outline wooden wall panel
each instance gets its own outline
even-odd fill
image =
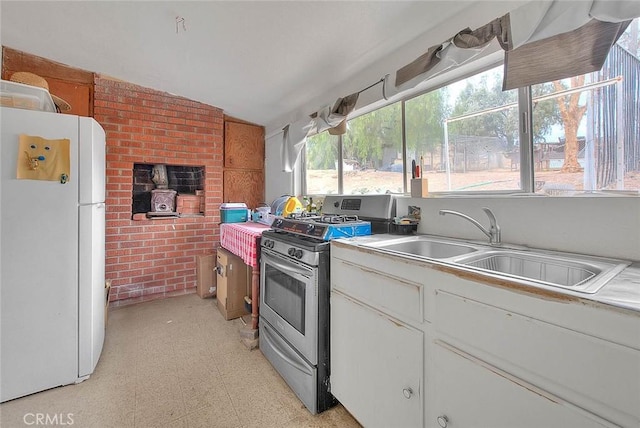
[[[55,94],[68,102],[71,106],[72,109],[63,113],[87,117],[93,117],[93,100],[93,88],[94,87],[74,82],[68,82],[50,78],[47,79],[51,93]]]
[[[223,196],[224,202],[245,202],[249,208],[254,209],[264,202],[264,174],[262,170],[257,170],[253,171],[249,170],[225,169],[223,176]]]
[[[245,202],[250,209],[254,209],[264,202],[265,187],[264,178],[265,145],[264,136],[264,127],[225,116],[223,193],[224,202]]]
[[[264,167],[265,154],[264,143],[264,128],[259,126],[233,122],[225,122],[225,168],[238,168],[254,170],[262,170]]]
[[[56,95],[68,102],[73,108],[69,111],[63,113],[84,116],[93,117],[94,73],[75,68],[34,55],[9,48],[3,46],[2,53],[2,79],[9,80],[13,72],[24,71],[36,74],[46,79],[51,93]]]

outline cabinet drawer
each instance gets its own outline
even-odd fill
[[[620,345],[472,300],[438,290],[436,294],[436,319],[435,326],[438,334],[453,345],[503,368],[507,372],[524,379],[571,402],[624,426],[637,425],[640,420],[640,352]]]
[[[613,428],[612,424],[530,384],[442,342],[436,341],[433,352],[435,372],[435,390],[433,411],[426,426],[437,428],[444,419],[450,427],[514,428]]]
[[[423,317],[423,289],[420,284],[403,279],[393,277],[384,273],[370,268],[357,265],[333,258],[331,265],[331,280],[332,288],[342,292],[389,314],[401,320],[406,320],[416,323],[422,323]]]

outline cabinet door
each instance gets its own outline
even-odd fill
[[[434,405],[426,425],[430,427],[471,428],[570,428],[612,427],[616,426],[567,402],[517,378],[443,342],[436,340],[434,348]]]
[[[331,392],[360,423],[367,427],[423,427],[423,333],[386,315],[347,297],[336,291],[331,292]]]
[[[549,392],[618,424],[640,427],[640,351],[622,346],[591,336],[468,298],[438,290],[435,297],[435,327],[438,334],[444,341],[516,376],[540,387]]]
[[[264,171],[243,170],[239,170],[226,169],[223,174],[223,189],[224,201],[229,202],[244,202],[251,209],[260,206],[261,203],[265,202],[264,197]]]
[[[231,122],[226,121],[225,127],[224,164],[225,168],[233,168],[262,170],[264,167],[265,154],[264,145],[264,129],[259,126],[241,123]]]

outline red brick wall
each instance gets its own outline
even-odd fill
[[[106,131],[106,189],[106,278],[112,280],[111,301],[115,305],[195,292],[196,282],[196,255],[212,253],[219,240],[219,206],[222,202],[223,132],[223,110],[176,96],[96,75],[95,85],[94,116]],[[204,217],[132,220],[132,184],[134,163],[205,166]]]

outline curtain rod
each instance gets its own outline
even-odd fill
[[[389,76],[389,74],[384,75],[381,79],[370,85],[356,92],[356,94],[359,94],[381,83],[383,83],[383,89],[382,87],[383,97],[386,101],[387,100],[386,91],[386,81]]]
[[[389,72],[381,78],[381,79],[370,85],[354,93],[359,94],[383,82],[382,94],[384,99],[388,100],[386,93],[386,84],[387,80],[390,75]],[[284,129],[276,131],[270,134],[265,136],[265,140],[277,135],[283,133]],[[318,113],[316,112],[309,116],[313,118]]]

